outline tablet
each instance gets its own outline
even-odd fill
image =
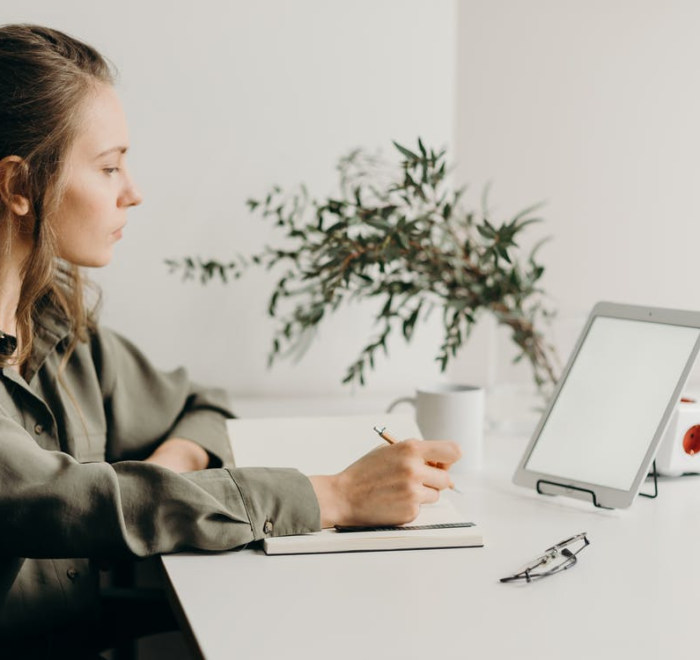
[[[621,508],[630,506],[648,473],[658,447],[700,349],[700,312],[673,310],[599,302],[593,309],[553,394],[514,475],[514,483],[548,494],[557,494],[589,500],[598,506]]]

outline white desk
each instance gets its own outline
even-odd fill
[[[568,498],[542,496],[509,483],[527,439],[493,435],[486,438],[485,469],[468,482],[459,484],[465,495],[454,500],[484,528],[486,548],[325,555],[268,557],[256,550],[210,555],[181,554],[162,558],[165,570],[201,655],[208,660],[241,659],[430,659],[553,659],[662,658],[672,660],[700,657],[700,477],[660,481],[658,499],[638,498],[630,510],[608,511]],[[500,584],[497,579],[511,573],[551,545],[580,530],[588,532],[591,543],[572,570],[529,584]]]

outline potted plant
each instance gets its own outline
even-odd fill
[[[421,319],[437,308],[441,313],[444,331],[436,357],[443,372],[466,340],[481,314],[492,314],[499,324],[507,326],[519,351],[515,360],[528,360],[539,391],[555,383],[554,350],[546,341],[541,327],[554,315],[543,303],[544,293],[538,283],[545,269],[536,259],[541,240],[525,259],[520,258],[516,240],[527,226],[540,220],[533,215],[538,206],[529,207],[507,221],[498,223],[490,216],[485,189],[480,210],[466,210],[460,205],[464,189],[450,189],[444,150],[427,149],[419,138],[415,152],[395,143],[401,163],[392,167],[378,157],[358,148],[339,160],[340,190],[339,196],[313,200],[303,184],[289,195],[276,185],[264,198],[247,200],[250,211],[274,222],[281,235],[279,245],[268,245],[253,257],[237,256],[226,262],[190,257],[166,260],[172,271],[181,273],[186,280],[197,277],[204,283],[216,278],[226,282],[240,277],[251,265],[279,269],[280,274],[269,298],[268,313],[278,323],[269,357],[270,363],[296,345],[345,302],[361,299],[380,299],[375,319],[379,330],[370,336],[360,354],[347,368],[343,383],[364,383],[380,352],[387,353],[387,338],[398,331],[409,343]]]

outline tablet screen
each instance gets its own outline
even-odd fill
[[[690,327],[598,316],[591,325],[526,464],[527,470],[627,491],[632,485],[699,336],[700,330]]]

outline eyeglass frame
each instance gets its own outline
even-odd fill
[[[545,550],[544,553],[536,558],[520,571],[512,575],[500,579],[499,582],[506,583],[524,580],[528,583],[534,580],[550,576],[573,567],[577,562],[577,555],[585,548],[590,545],[590,541],[587,537],[587,533],[583,532],[575,535]],[[533,571],[563,556],[567,559],[560,564],[545,572],[532,575]],[[584,543],[575,553],[569,550],[568,546],[580,540],[583,539]]]

